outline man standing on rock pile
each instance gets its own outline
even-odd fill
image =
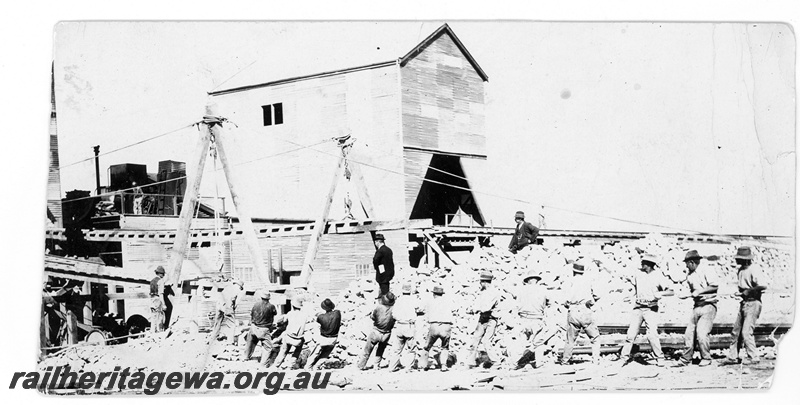
[[[632,360],[631,353],[634,340],[639,333],[643,320],[647,325],[647,337],[650,344],[658,366],[663,367],[665,363],[657,328],[658,322],[659,301],[661,297],[675,295],[671,288],[671,284],[661,272],[654,269],[658,266],[656,257],[651,254],[644,254],[641,260],[641,270],[631,279],[627,280],[634,285],[635,295],[635,303],[629,328],[626,337],[626,342],[622,349],[620,356],[618,360],[623,361],[623,365],[628,363]]]
[[[378,299],[390,291],[390,282],[394,275],[394,270],[393,253],[391,249],[385,245],[385,237],[381,234],[376,234],[374,243],[377,250],[373,258],[373,265],[376,271],[376,280],[379,286],[379,292]]]
[[[489,368],[500,360],[494,352],[494,348],[491,341],[493,337],[498,323],[496,318],[492,312],[496,310],[500,300],[500,292],[492,286],[493,275],[489,272],[483,272],[480,276],[480,290],[479,295],[471,311],[478,314],[478,324],[473,334],[469,349],[469,356],[466,363],[469,368],[475,367],[479,348],[482,343],[489,360]]]
[[[545,310],[549,302],[546,288],[540,284],[541,276],[536,270],[530,270],[523,279],[524,286],[514,292],[514,297],[518,303],[518,313],[521,319],[521,331],[528,342],[528,346],[516,363],[515,369],[520,369],[531,362],[534,368],[541,366],[547,347],[545,343],[553,335],[551,329],[544,322]]]
[[[573,266],[573,277],[560,287],[567,295],[564,304],[568,309],[567,324],[567,337],[561,360],[562,365],[570,364],[573,350],[578,334],[583,330],[590,339],[593,363],[598,364],[600,360],[600,353],[599,330],[593,318],[592,308],[599,297],[593,285],[593,280],[585,274],[585,265],[575,262]]]
[[[393,373],[403,368],[401,364],[401,359],[405,346],[415,355],[409,365],[413,364],[416,358],[415,325],[417,316],[418,308],[417,302],[412,296],[413,285],[405,283],[402,287],[402,295],[398,299],[394,306],[392,313],[395,320],[395,326],[393,332],[393,351],[392,362],[390,369]]]
[[[421,356],[420,363],[420,368],[424,370],[428,369],[428,361],[430,352],[437,340],[441,340],[441,349],[439,361],[441,371],[448,371],[449,346],[451,334],[452,326],[454,322],[453,305],[451,301],[443,298],[444,291],[442,287],[436,286],[432,290],[433,295],[433,299],[429,301],[424,310],[428,320],[429,328],[425,348]]]
[[[748,365],[757,363],[759,358],[754,337],[754,329],[762,308],[761,298],[763,291],[767,288],[762,271],[759,267],[753,265],[754,255],[750,246],[738,247],[735,258],[736,262],[740,267],[737,275],[738,291],[736,295],[742,298],[732,332],[733,341],[726,359],[721,363],[725,365],[738,364],[740,360],[739,356],[740,346],[744,346],[747,358],[743,363]]]
[[[373,328],[370,334],[367,338],[363,353],[357,365],[360,370],[366,370],[368,361],[374,347],[377,346],[376,353],[376,362],[375,360],[376,369],[379,369],[381,362],[395,323],[393,315],[393,306],[395,302],[395,297],[393,293],[389,292],[380,297],[380,302],[373,311],[371,315],[373,322]]]
[[[690,250],[686,255],[684,261],[688,271],[686,282],[689,288],[690,296],[680,296],[681,299],[692,297],[694,301],[694,306],[685,333],[686,347],[681,358],[674,366],[679,367],[691,364],[696,342],[699,347],[701,358],[699,366],[707,366],[712,364],[710,350],[710,336],[717,310],[717,292],[719,284],[719,279],[715,270],[710,266],[700,266],[702,256],[695,250]]]
[[[532,244],[536,244],[539,232],[540,229],[528,222],[524,221],[525,217],[524,212],[518,210],[515,215],[516,228],[509,245],[508,250],[515,254],[520,250],[525,247]]]
[[[262,347],[262,356],[260,362],[262,366],[266,365],[271,355],[273,348],[271,333],[274,328],[274,319],[277,314],[276,307],[269,302],[271,296],[269,291],[263,290],[258,292],[257,297],[260,300],[251,308],[251,324],[247,338],[245,350],[243,358],[246,361],[250,359],[257,343],[261,343]]]

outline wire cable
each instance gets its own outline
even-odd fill
[[[92,156],[66,165],[59,166],[59,170],[81,163],[92,160],[98,157],[104,156],[134,146],[172,134],[195,125],[195,123],[192,123],[181,127],[158,135],[129,144],[112,150],[107,152],[101,153],[96,156]]]

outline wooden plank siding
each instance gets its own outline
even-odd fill
[[[484,87],[483,80],[449,35],[441,35],[401,68],[403,135],[404,146],[416,147],[441,152],[486,156],[484,97]]]
[[[322,212],[323,200],[328,190],[340,150],[330,138],[350,134],[357,139],[350,156],[353,161],[364,163],[362,170],[375,210],[375,217],[384,219],[405,218],[405,206],[399,196],[403,193],[401,175],[402,167],[398,80],[400,67],[392,65],[296,81],[214,96],[221,114],[239,126],[226,126],[227,136],[232,140],[231,163],[237,171],[243,171],[242,199],[248,202],[254,217],[275,218],[312,218]],[[354,208],[359,200],[354,187],[340,178],[329,219],[337,220],[345,217],[344,200],[349,190]],[[264,126],[261,106],[282,103],[284,122],[279,125]],[[363,211],[353,209],[356,218],[364,218]],[[311,148],[297,149],[309,145],[316,145]]]
[[[422,185],[432,158],[432,153],[412,150],[403,150],[404,160],[404,172],[407,176],[405,180],[405,194],[406,212],[410,215],[416,202]]]
[[[49,162],[47,192],[47,208],[56,219],[54,226],[60,228],[63,224],[63,217],[61,201],[60,165],[58,149],[57,120],[54,87],[54,82],[51,75],[51,113],[49,131],[50,138],[49,147]]]

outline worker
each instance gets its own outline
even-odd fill
[[[138,215],[143,214],[143,206],[144,194],[142,189],[134,180],[132,183],[132,191],[134,195],[133,206],[133,214]]]
[[[64,315],[56,308],[57,302],[50,293],[48,289],[48,283],[45,282],[43,287],[42,318],[42,322],[43,338],[41,344],[42,354],[46,354],[52,352],[46,348],[61,346],[60,339],[60,335],[65,329],[63,328],[65,321]]]
[[[70,280],[58,290],[52,298],[57,302],[64,303],[66,308],[66,339],[68,345],[73,345],[78,343],[78,324],[83,321],[83,310],[87,301],[91,300],[91,296],[83,296],[82,293],[83,282],[75,280]]]
[[[767,286],[761,268],[753,264],[754,255],[750,246],[742,246],[737,249],[737,253],[735,257],[736,263],[739,267],[737,275],[738,292],[736,294],[741,300],[732,332],[733,341],[730,346],[728,355],[720,364],[727,365],[742,363],[739,357],[740,347],[744,346],[747,358],[742,362],[746,365],[756,364],[759,358],[754,337],[754,329],[762,309],[762,295]]]
[[[156,275],[150,282],[150,295],[151,303],[150,307],[151,311],[151,331],[156,333],[165,330],[165,303],[166,293],[164,289],[164,285],[165,269],[159,265],[154,271]]]
[[[532,244],[536,244],[539,232],[539,229],[530,223],[525,221],[525,215],[523,211],[517,211],[515,215],[516,228],[508,247],[509,251],[515,254],[520,250],[525,247]]]
[[[581,331],[585,332],[591,341],[592,362],[598,364],[600,360],[600,333],[594,318],[592,309],[597,301],[601,298],[597,293],[592,278],[585,274],[585,265],[575,261],[572,265],[573,277],[561,286],[561,290],[566,293],[564,304],[568,309],[567,320],[567,331],[566,341],[560,363],[564,365],[570,364],[576,340]]]
[[[319,336],[315,336],[315,341],[306,364],[306,370],[312,370],[319,364],[320,360],[328,358],[333,351],[337,342],[339,330],[341,325],[341,312],[335,309],[335,304],[327,297],[321,304],[324,313],[317,315],[316,322],[320,325],[319,332]]]
[[[480,291],[477,299],[474,305],[471,309],[471,313],[478,314],[478,323],[472,335],[472,340],[469,347],[469,355],[466,363],[469,368],[475,367],[479,348],[482,343],[489,360],[487,364],[489,368],[499,361],[499,357],[494,354],[494,348],[492,344],[492,340],[497,326],[497,319],[494,315],[500,300],[500,292],[492,286],[493,277],[491,272],[485,271],[480,274],[479,282],[480,284]]]
[[[641,269],[632,277],[626,279],[634,285],[635,295],[635,302],[625,342],[618,360],[622,361],[624,365],[632,361],[631,353],[634,341],[640,330],[643,321],[648,329],[646,335],[650,344],[653,354],[656,359],[656,365],[662,367],[666,365],[657,328],[658,322],[659,300],[663,297],[675,294],[671,289],[671,284],[661,272],[654,269],[658,266],[658,259],[653,254],[644,254],[641,259]]]
[[[230,344],[236,345],[235,337],[236,327],[235,312],[239,297],[244,289],[244,283],[238,279],[232,281],[229,285],[225,287],[221,293],[217,295],[216,302],[216,314],[215,323],[212,332],[212,340],[220,339],[219,333],[223,326],[227,327],[227,334],[224,336]]]
[[[393,360],[390,369],[393,373],[403,368],[401,364],[401,357],[406,346],[413,356],[410,364],[414,364],[416,357],[415,325],[419,306],[417,300],[412,296],[413,286],[405,283],[402,287],[402,294],[397,300],[394,306],[392,313],[395,320],[395,326],[393,330]]]
[[[540,284],[542,277],[539,272],[531,269],[523,278],[524,286],[511,293],[518,302],[517,309],[521,325],[520,331],[522,339],[527,341],[528,345],[516,363],[515,369],[520,369],[530,363],[535,368],[541,366],[547,349],[546,342],[553,334],[552,330],[545,324],[545,310],[549,303],[547,289]]]
[[[698,366],[704,367],[712,364],[710,350],[710,336],[717,310],[717,293],[719,285],[719,278],[715,270],[710,266],[700,266],[702,258],[696,250],[689,250],[685,256],[684,261],[688,272],[686,280],[690,295],[680,295],[679,298],[684,299],[691,297],[694,302],[693,309],[685,332],[686,346],[680,360],[673,365],[679,367],[691,364],[695,348],[695,342],[699,348],[701,359]]]
[[[376,251],[373,258],[373,265],[376,272],[376,280],[379,286],[379,292],[378,299],[390,291],[390,282],[394,276],[394,270],[393,253],[391,249],[385,245],[385,237],[381,234],[376,234],[374,240]]]
[[[361,357],[358,362],[357,366],[360,370],[364,370],[368,369],[367,364],[374,347],[376,352],[375,368],[380,369],[384,353],[390,339],[395,322],[393,314],[393,308],[396,298],[393,293],[389,292],[380,297],[379,302],[371,314],[371,318],[373,322],[373,328],[368,337]]]
[[[172,300],[169,296],[175,296],[175,294],[171,284],[164,284],[162,299],[164,303],[164,330],[169,329],[171,320],[171,316],[173,311],[173,305]]]
[[[443,298],[444,292],[443,288],[439,286],[435,286],[432,291],[433,297],[424,308],[424,312],[427,317],[429,328],[425,347],[420,360],[420,368],[424,370],[428,368],[428,361],[430,352],[437,340],[441,340],[441,352],[439,358],[440,370],[444,372],[448,370],[449,346],[451,334],[452,326],[454,322],[453,307],[453,303],[449,300]]]
[[[251,309],[250,326],[247,336],[246,344],[243,361],[249,360],[253,353],[257,344],[261,343],[262,349],[262,353],[260,363],[264,367],[271,356],[273,349],[271,333],[274,328],[274,319],[277,314],[277,309],[270,301],[271,295],[269,291],[265,290],[260,290],[257,295],[258,300]]]
[[[293,353],[294,361],[292,367],[297,364],[304,342],[305,327],[308,319],[306,315],[302,310],[303,300],[300,296],[296,296],[291,299],[292,310],[281,318],[278,322],[286,325],[286,329],[281,336],[281,344],[280,349],[275,361],[272,365],[278,368],[287,368],[282,365],[289,351],[293,349]]]

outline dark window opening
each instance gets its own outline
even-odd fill
[[[263,125],[266,126],[272,125],[272,117],[271,119],[272,106],[270,105],[264,105],[266,106],[262,106],[263,116]]]
[[[265,126],[278,125],[283,123],[283,114],[282,103],[275,103],[277,104],[263,105],[262,107],[263,125]]]
[[[282,103],[277,103],[273,105],[274,109],[274,121],[275,125],[278,125],[283,123],[283,118]]]
[[[470,216],[477,226],[484,226],[484,220],[469,188],[470,187],[460,163],[460,157],[434,154],[424,179],[432,181],[424,181],[422,185],[411,213],[410,219],[418,219],[431,218],[434,225],[447,225],[459,210]]]

